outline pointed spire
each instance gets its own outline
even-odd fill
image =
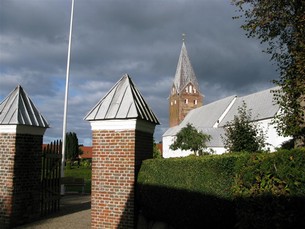
[[[182,38],[183,44],[185,42],[186,38],[186,34],[184,33],[182,34]]]
[[[157,118],[144,100],[144,99],[133,83],[129,75],[125,74],[113,87],[96,105],[86,116],[84,119],[88,121],[96,120],[125,119],[130,119],[137,118],[151,122],[156,124],[160,124]]]
[[[20,85],[18,85],[0,104],[0,125],[24,125],[40,127],[48,128],[50,126],[44,117],[43,117],[29,97]]]
[[[175,76],[174,81],[174,85],[178,93],[180,93],[188,83],[192,83],[199,91],[199,85],[195,74],[188,55],[185,43],[185,34],[183,34],[183,41],[181,50],[178,62]]]

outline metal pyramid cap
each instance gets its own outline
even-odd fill
[[[40,127],[46,128],[50,127],[47,121],[41,114],[35,106],[31,99],[29,97],[20,85],[18,85],[0,104],[0,125],[24,125]]]
[[[145,120],[152,123],[156,124],[160,124],[157,118],[152,111],[145,101],[143,97],[133,83],[131,79],[128,74],[125,74],[112,88],[94,107],[85,117],[84,119],[88,121],[99,120],[122,119],[133,119],[133,118]]]

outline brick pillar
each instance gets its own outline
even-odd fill
[[[93,152],[92,163],[91,218],[91,228],[101,228],[106,229],[111,228],[120,228],[124,229],[129,228],[134,228],[136,224],[135,187],[136,177],[143,159],[152,158],[153,142],[153,135],[155,124],[140,120],[134,119],[129,120],[107,120],[91,121],[92,131]]]
[[[40,216],[40,187],[42,143],[43,135],[45,128],[20,125],[0,125],[0,209],[0,228],[10,228],[30,221]]]

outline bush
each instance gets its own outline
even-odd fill
[[[238,115],[235,115],[233,121],[226,123],[225,130],[225,134],[222,138],[225,148],[230,152],[239,152],[244,151],[251,152],[262,151],[266,145],[265,141],[266,137],[265,134],[259,125],[251,121],[253,120],[251,110],[247,110],[247,104],[243,101],[242,107],[238,107]]]
[[[85,168],[91,168],[92,164],[92,159],[81,159],[80,161],[80,165]]]
[[[166,222],[176,228],[198,228],[198,223],[203,226],[212,224],[217,228],[229,228],[234,226],[234,211],[231,192],[230,188],[233,181],[232,171],[234,168],[236,156],[223,155],[223,156],[190,157],[177,159],[149,160],[144,161],[138,179],[138,195],[141,209],[143,214],[147,217]]]
[[[138,193],[139,207],[147,218],[164,221],[176,228],[201,228],[211,225],[215,228],[305,228],[303,217],[305,213],[305,150],[282,150],[275,153],[243,153],[206,156],[208,157],[192,157],[157,160],[147,160],[143,162],[138,178]]]
[[[232,187],[236,201],[236,211],[238,223],[238,228],[305,228],[305,223],[303,219],[305,214],[305,151],[299,150],[282,150],[275,153],[269,154],[258,154],[242,157],[237,162],[235,179]]]

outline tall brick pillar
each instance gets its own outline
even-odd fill
[[[43,135],[48,125],[46,121],[39,113],[33,104],[19,85],[4,101],[0,103],[0,228],[10,228],[28,222],[40,216],[41,159],[43,138]]]
[[[153,142],[153,135],[155,127],[159,122],[147,105],[137,89],[136,89],[128,75],[124,75],[123,77],[112,89],[89,113],[85,119],[91,122],[92,134],[93,152],[92,159],[92,178],[91,201],[91,228],[113,229],[118,228],[126,229],[135,227],[136,216],[135,193],[135,185],[136,179],[142,160],[152,158]]]

